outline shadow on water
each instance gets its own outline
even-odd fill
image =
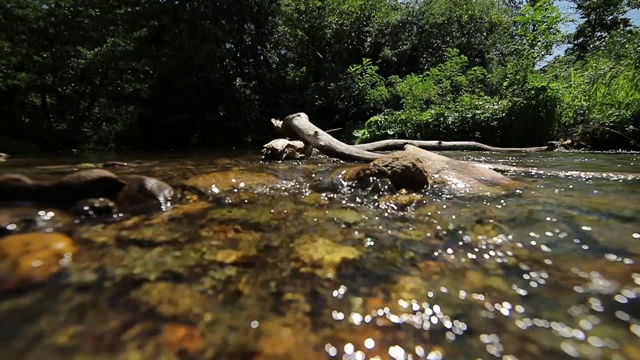
[[[639,215],[640,188],[635,181],[514,175],[523,185],[510,195],[462,198],[430,191],[407,203],[370,194],[330,191],[316,185],[340,164],[322,159],[303,162],[264,163],[253,153],[101,157],[97,158],[13,159],[0,167],[0,173],[17,172],[46,180],[91,164],[117,160],[128,165],[109,169],[118,175],[145,174],[177,185],[194,175],[212,173],[277,175],[279,184],[253,189],[236,188],[207,194],[178,186],[182,198],[173,210],[166,213],[124,217],[108,221],[77,221],[63,210],[37,215],[39,209],[0,207],[0,220],[4,233],[36,231],[63,232],[71,236],[76,250],[70,263],[47,281],[0,293],[0,353],[2,358],[47,359],[89,358],[102,359],[321,359],[334,358],[357,359],[463,359],[488,358],[513,359],[640,359],[640,219]],[[640,154],[553,153],[513,155],[478,153],[446,153],[455,158],[545,169],[640,173]],[[34,265],[31,258],[2,262],[5,277]]]

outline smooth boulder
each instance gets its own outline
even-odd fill
[[[116,202],[121,210],[128,212],[139,213],[137,212],[166,211],[172,207],[172,202],[174,195],[174,189],[167,184],[157,179],[145,176],[137,175],[131,175],[122,177],[126,184],[116,197]]]
[[[395,188],[419,191],[427,187],[441,187],[456,193],[467,194],[492,194],[501,192],[518,183],[490,169],[472,163],[449,158],[409,145],[404,150],[391,153],[373,161],[366,166],[359,167],[354,171],[343,174],[344,180],[349,181],[365,182],[375,179],[385,178],[389,179]]]
[[[72,173],[52,182],[34,181],[22,174],[8,174],[0,176],[0,201],[15,201],[49,203],[71,206],[81,200],[91,198],[114,198],[120,190],[124,187],[125,183],[108,171],[97,169],[92,169]]]
[[[33,232],[6,236],[0,240],[0,290],[16,288],[22,288],[42,282],[61,270],[69,264],[76,249],[72,239],[63,233],[45,233]]]

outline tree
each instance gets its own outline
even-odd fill
[[[583,60],[585,56],[599,48],[610,35],[614,32],[631,27],[631,20],[625,16],[629,9],[629,4],[627,0],[572,0],[575,4],[577,12],[583,20],[577,27],[573,36],[571,52],[578,60]]]

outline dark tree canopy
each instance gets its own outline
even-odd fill
[[[503,146],[528,145],[578,133],[591,145],[601,141],[604,147],[619,146],[615,137],[587,129],[607,128],[634,138],[638,123],[637,53],[638,32],[624,15],[633,4],[618,0],[575,0],[578,12],[585,20],[572,35],[573,52],[540,69],[540,61],[568,36],[560,31],[561,16],[550,0],[525,1],[467,0],[396,1],[392,0],[187,0],[165,1],[129,0],[5,0],[0,3],[0,152],[88,150],[146,149],[179,149],[201,147],[254,146],[274,137],[268,119],[304,110],[323,128],[343,127],[338,136],[349,138],[355,132],[360,141],[404,135],[422,139],[475,140]],[[597,74],[611,74],[605,79]]]

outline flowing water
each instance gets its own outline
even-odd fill
[[[255,177],[279,178],[275,186],[220,188],[208,194],[181,191],[178,203],[170,212],[102,219],[77,219],[63,210],[20,205],[0,205],[0,218],[5,218],[0,234],[40,231],[65,233],[74,240],[76,251],[59,272],[42,282],[0,291],[0,358],[5,359],[534,359],[640,359],[640,183],[611,173],[640,173],[640,154],[545,153],[508,155],[468,152],[445,154],[454,158],[561,171],[573,170],[609,173],[599,177],[576,173],[564,177],[543,172],[509,175],[522,183],[517,189],[499,196],[458,196],[430,190],[418,197],[329,190],[319,184],[340,164],[327,160],[267,163],[250,154],[116,158],[130,165],[112,170],[117,174],[145,174],[175,185],[195,175],[219,171],[246,176],[250,185]],[[13,158],[0,165],[0,173],[17,172],[36,178],[52,178],[71,171],[69,164],[105,159]]]

